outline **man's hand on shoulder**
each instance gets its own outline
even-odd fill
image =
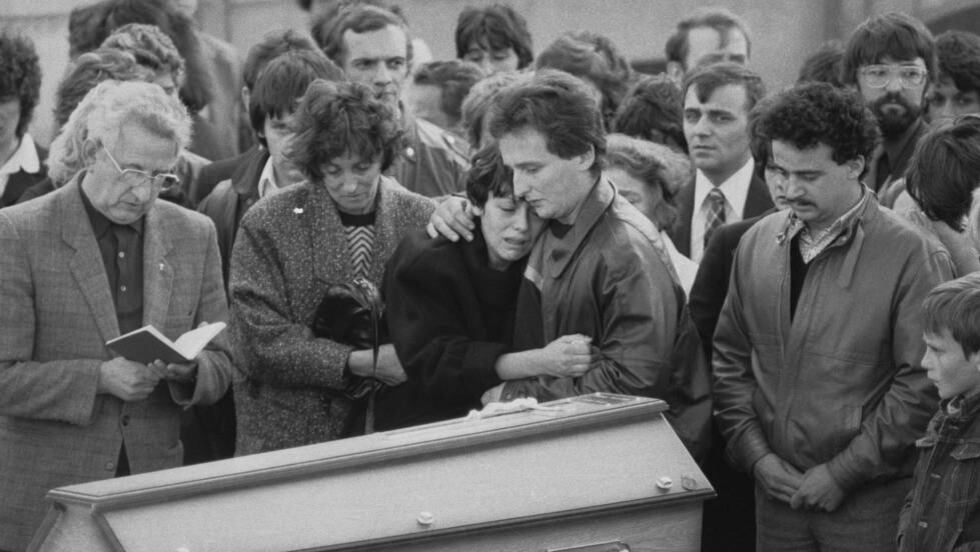
[[[475,227],[474,214],[470,209],[469,200],[454,195],[445,197],[437,206],[432,215],[426,229],[429,236],[435,238],[441,235],[454,242],[458,241],[461,235],[467,241],[472,241],[473,237],[472,231]]]
[[[769,453],[756,462],[753,468],[754,476],[768,496],[773,499],[789,503],[803,481],[803,474],[793,466],[785,462],[774,453]]]
[[[153,365],[146,365],[127,360],[120,357],[101,363],[97,393],[110,394],[119,398],[124,401],[135,401],[145,399],[153,390],[165,374]]]

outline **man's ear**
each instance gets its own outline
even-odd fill
[[[590,146],[588,151],[580,155],[576,156],[577,162],[582,170],[586,171],[591,169],[595,163],[596,159],[596,152],[594,146]]]
[[[672,61],[668,61],[666,67],[666,75],[679,87],[681,87],[685,74],[684,69],[680,62]]]
[[[848,177],[852,180],[859,180],[864,170],[866,162],[864,156],[858,156],[853,159],[846,162],[848,169]]]
[[[90,138],[82,144],[81,152],[80,152],[84,167],[91,167],[95,161],[95,157],[97,153],[98,145],[96,141]]]

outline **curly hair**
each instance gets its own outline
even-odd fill
[[[109,80],[109,85],[97,87],[95,82],[76,103],[77,107],[70,111],[67,120],[62,124],[59,132],[50,145],[47,162],[48,166],[48,175],[56,187],[61,187],[84,168],[85,163],[84,154],[84,145],[88,138],[88,119],[95,106],[103,101],[103,97],[117,85],[119,81]],[[98,55],[98,51],[85,54],[78,58],[77,62],[84,62],[86,57]],[[135,66],[135,61],[131,62]]]
[[[453,60],[435,61],[420,65],[414,74],[413,83],[417,85],[429,85],[438,87],[441,93],[440,100],[440,110],[447,115],[452,124],[450,130],[458,126],[462,116],[462,102],[473,86],[485,76],[483,70],[474,63],[457,59]]]
[[[461,107],[462,121],[466,136],[471,146],[478,149],[486,144],[481,143],[485,123],[491,119],[490,113],[494,99],[499,92],[511,85],[531,79],[532,73],[512,71],[497,73],[477,82],[470,90],[463,102]]]
[[[936,39],[936,45],[939,69],[939,78],[949,78],[958,89],[964,92],[975,91],[980,92],[980,37],[973,33],[953,30],[942,33]]]
[[[155,78],[152,70],[139,64],[131,52],[111,48],[102,48],[86,53],[76,58],[59,84],[56,93],[55,119],[60,128],[68,122],[70,116],[88,92],[101,82],[106,80],[127,81],[137,80],[149,82]]]
[[[767,104],[767,109],[760,114],[754,129],[762,140],[768,142],[779,141],[788,143],[801,151],[824,144],[831,148],[834,162],[841,164],[859,157],[868,160],[881,133],[874,116],[856,91],[840,89],[826,83],[807,83],[795,86],[776,95]]]
[[[544,138],[548,151],[564,159],[588,153],[591,149],[595,154],[595,162],[590,169],[596,176],[600,170],[600,160],[605,151],[605,133],[601,117],[594,100],[584,84],[577,78],[565,72],[553,70],[538,70],[531,79],[504,89],[496,98],[493,106],[490,127],[491,134],[497,139],[504,134],[530,128],[540,133]]]
[[[964,219],[968,215],[971,204],[973,191],[980,183],[980,117],[961,117],[954,123],[942,126],[929,132],[917,144],[906,174],[907,191],[929,219],[943,222],[959,232],[965,229]]]
[[[20,114],[15,133],[18,138],[22,137],[31,121],[33,112],[39,101],[41,79],[42,75],[38,56],[31,40],[26,37],[2,33],[0,37],[0,101],[8,101],[15,100],[19,102]]]
[[[403,132],[397,115],[391,106],[376,98],[372,89],[364,84],[348,82],[334,82],[318,79],[310,85],[301,100],[294,117],[294,137],[290,146],[289,157],[299,169],[313,182],[321,182],[324,176],[323,168],[334,159],[347,155],[356,156],[363,160],[380,160],[382,171],[387,170],[394,161],[402,143]]]
[[[158,73],[162,71],[172,74],[174,83],[178,88],[182,85],[185,78],[185,62],[171,39],[156,26],[136,23],[130,23],[116,29],[101,44],[101,48],[114,48],[132,53],[140,65],[147,67]]]
[[[484,207],[491,193],[496,197],[505,197],[513,194],[513,170],[504,164],[496,143],[491,143],[481,149],[472,156],[470,169],[467,174],[466,191],[469,199],[476,207]]]
[[[485,7],[467,7],[459,14],[455,31],[455,41],[457,58],[463,59],[470,48],[476,45],[489,50],[503,50],[511,47],[517,56],[519,69],[529,66],[533,60],[532,39],[525,19],[510,6],[505,4],[495,4]]]
[[[936,70],[936,52],[934,40],[930,32],[919,20],[902,13],[894,12],[870,17],[854,30],[845,46],[841,69],[841,82],[848,85],[857,83],[857,72],[860,66],[880,63],[885,56],[897,61],[911,60],[918,57],[922,58],[930,75],[935,76]]]
[[[628,90],[613,119],[610,131],[662,144],[669,138],[687,154],[687,144],[683,129],[683,97],[680,90],[674,82],[665,75],[642,77]]]
[[[692,166],[687,157],[663,145],[622,134],[613,133],[607,136],[606,151],[603,161],[603,169],[618,168],[646,184],[650,189],[653,195],[661,198],[654,207],[654,224],[660,229],[671,228],[679,214],[674,199],[678,191],[690,182],[693,176]]]
[[[561,70],[592,83],[600,92],[602,97],[600,109],[605,123],[609,125],[627,90],[634,78],[634,73],[629,63],[610,39],[602,35],[586,31],[573,31],[563,34],[541,52],[535,63],[536,69],[549,68]]]

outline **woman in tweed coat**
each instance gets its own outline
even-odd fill
[[[393,161],[401,135],[395,112],[376,99],[371,89],[361,84],[317,81],[310,85],[294,115],[293,162],[304,171],[309,181],[288,188],[257,203],[244,217],[232,252],[230,284],[233,332],[244,377],[235,390],[238,423],[237,454],[241,455],[328,441],[344,434],[353,403],[343,393],[351,375],[372,375],[372,352],[313,336],[310,326],[321,298],[331,284],[351,282],[361,276],[379,285],[386,262],[403,236],[424,226],[432,210],[431,200],[405,190],[396,181],[380,175]],[[387,384],[400,384],[406,377],[391,344],[380,347],[376,377]]]

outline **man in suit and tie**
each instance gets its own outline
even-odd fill
[[[34,109],[38,103],[41,80],[41,71],[38,56],[31,41],[25,37],[4,33],[0,37],[0,208],[14,204],[27,188],[44,179],[46,172],[42,162],[47,153],[36,146],[27,129],[31,121]]]
[[[233,373],[225,340],[220,336],[192,361],[184,364],[138,363],[115,356],[104,344],[109,340],[145,325],[153,325],[172,340],[203,322],[226,320],[227,310],[215,229],[206,217],[156,199],[161,190],[178,184],[171,172],[190,136],[190,120],[181,103],[153,83],[104,81],[82,101],[93,103],[87,120],[88,136],[82,151],[85,168],[65,186],[38,199],[0,210],[0,498],[0,550],[23,551],[44,516],[44,494],[53,487],[180,466],[182,457],[179,421],[181,408],[217,401],[230,385]]]
[[[680,215],[671,233],[671,238],[680,252],[699,263],[710,234],[719,226],[761,214],[773,206],[768,190],[763,180],[756,175],[748,131],[748,113],[766,93],[760,76],[740,64],[725,62],[698,68],[686,77],[684,83],[684,130],[692,162],[696,169],[695,185],[682,188],[677,197]]]

